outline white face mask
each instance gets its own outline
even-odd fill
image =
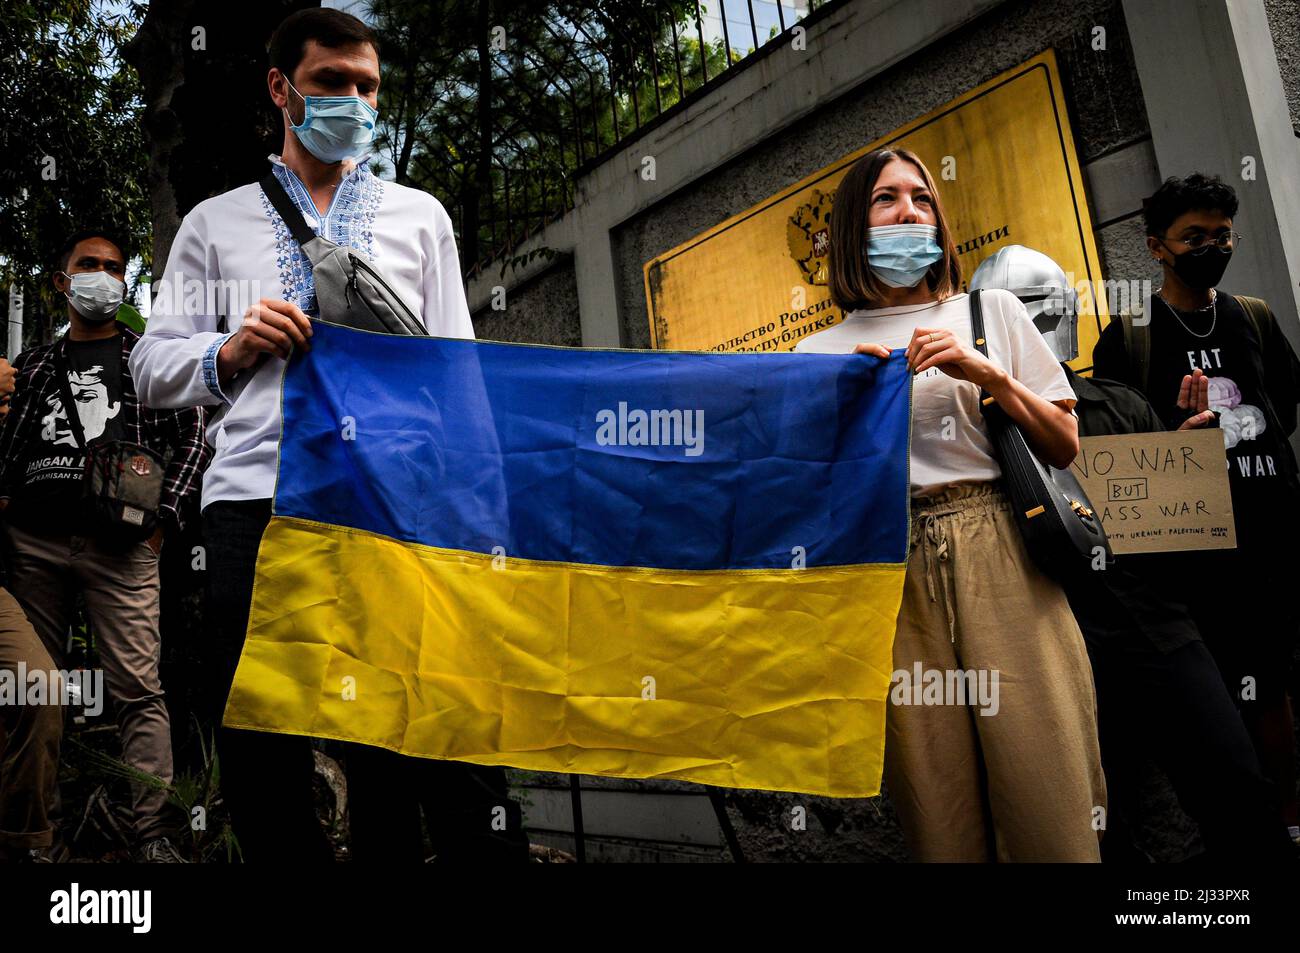
[[[67,275],[70,281],[69,290],[65,293],[75,310],[86,320],[93,323],[101,323],[113,319],[124,299],[125,283],[103,271],[90,271]]]

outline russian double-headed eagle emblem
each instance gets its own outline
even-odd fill
[[[787,228],[787,241],[791,256],[800,269],[805,281],[814,286],[826,286],[828,279],[827,270],[830,218],[833,202],[833,193],[813,189],[811,201],[798,207],[794,215],[789,218]]]

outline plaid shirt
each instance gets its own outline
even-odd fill
[[[165,472],[160,504],[160,516],[177,528],[181,527],[181,501],[200,488],[202,475],[212,453],[204,438],[204,419],[201,407],[178,410],[152,410],[140,404],[128,366],[129,356],[140,336],[129,328],[119,325],[121,337],[121,401],[124,412],[122,439],[148,447],[166,458],[169,450],[171,456]],[[51,398],[59,395],[54,359],[65,347],[66,336],[53,344],[35,347],[20,354],[13,363],[16,373],[16,387],[9,412],[0,428],[0,498],[11,497],[22,480],[21,469],[28,443],[41,426]]]

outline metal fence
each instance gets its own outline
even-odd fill
[[[618,149],[677,112],[769,50],[792,40],[794,29],[810,17],[842,4],[845,0],[697,0],[659,8],[649,3],[632,25],[582,14],[544,22],[548,43],[517,44],[507,53],[493,54],[500,81],[507,84],[518,70],[529,70],[545,78],[545,99],[534,104],[560,123],[530,123],[495,131],[491,190],[481,198],[479,247],[488,251],[468,267],[470,277],[486,269],[489,263],[508,257],[524,241],[573,207],[575,180]],[[466,225],[463,207],[459,223]]]

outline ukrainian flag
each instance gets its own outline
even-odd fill
[[[904,580],[909,525],[908,464],[911,379],[902,350],[885,360],[869,356],[681,353],[559,348],[377,334],[317,323],[310,353],[293,357],[283,379],[283,432],[273,518],[261,542],[247,638],[224,719],[229,726],[356,741],[422,757],[626,778],[672,778],[714,785],[836,796],[870,796],[879,792],[893,633]]]

